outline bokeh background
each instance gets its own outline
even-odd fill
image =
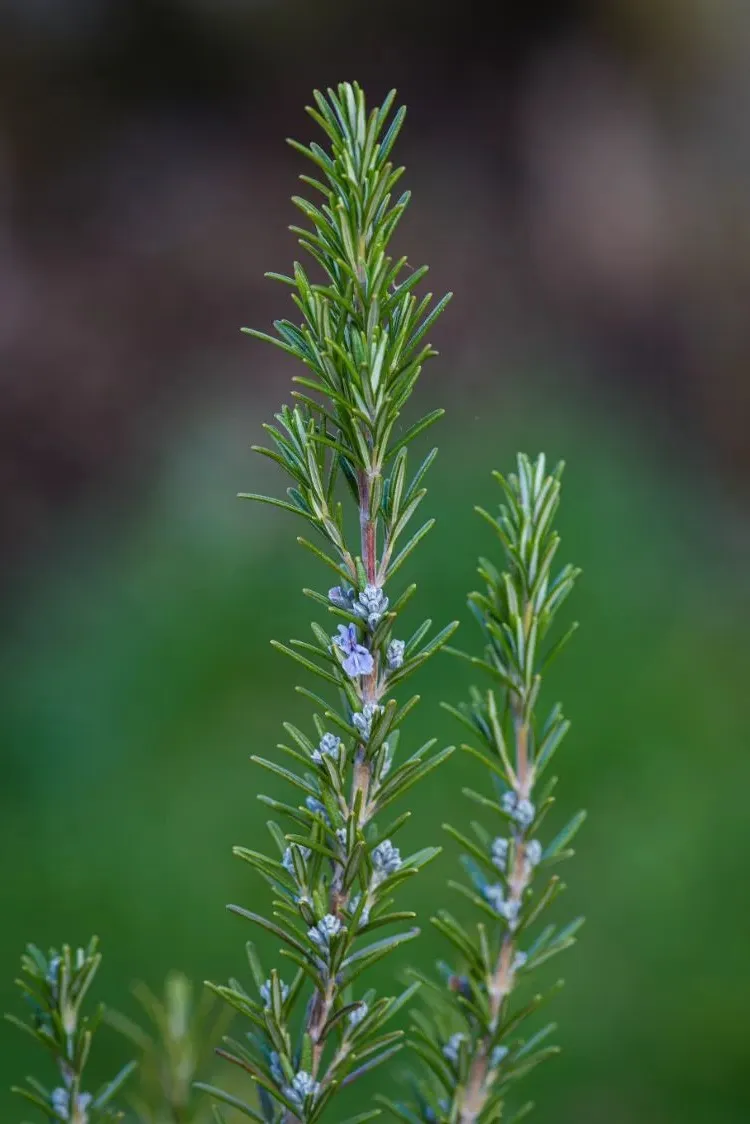
[[[232,843],[258,844],[265,832],[250,752],[273,748],[283,719],[305,719],[292,668],[269,650],[269,638],[300,635],[311,612],[300,587],[327,581],[300,553],[284,514],[237,503],[234,493],[280,486],[249,446],[289,391],[290,363],[237,331],[288,312],[287,294],[261,274],[287,268],[297,250],[287,230],[300,162],[282,138],[313,136],[303,110],[313,87],[356,76],[376,100],[394,84],[411,109],[399,150],[415,200],[396,241],[413,263],[431,262],[431,288],[457,293],[434,338],[442,353],[424,375],[420,403],[448,407],[427,505],[440,521],[411,568],[420,585],[417,610],[440,621],[463,615],[463,645],[478,643],[463,607],[477,555],[495,548],[470,505],[497,501],[490,469],[509,467],[518,446],[566,459],[563,554],[586,571],[570,608],[584,625],[551,678],[574,724],[560,757],[560,815],[590,808],[560,915],[586,912],[584,936],[563,967],[569,985],[555,1006],[565,1053],[527,1084],[540,1124],[739,1124],[750,1119],[748,828],[750,697],[747,686],[750,290],[750,7],[730,0],[502,0],[494,5],[281,0],[1,0],[0,11],[0,518],[3,605],[0,650],[0,1008],[20,1010],[11,982],[23,944],[103,938],[100,996],[132,1013],[131,980],[157,987],[172,966],[199,980],[242,973],[246,929],[223,905],[265,901],[250,871],[229,856]],[[470,766],[458,755],[415,796],[410,841],[436,842]],[[421,675],[422,705],[408,735],[461,736],[437,704],[466,690],[462,672],[445,656]],[[27,1117],[5,1090],[41,1062],[7,1023],[0,1031],[0,1119]],[[457,862],[451,846],[412,889],[425,931],[417,956],[426,964],[443,951],[426,922]],[[94,1066],[102,1075],[128,1052],[115,1033],[103,1030]]]

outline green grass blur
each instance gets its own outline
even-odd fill
[[[566,612],[583,627],[552,671],[547,700],[561,699],[574,727],[558,756],[560,820],[582,806],[590,809],[558,914],[588,916],[578,947],[549,966],[568,981],[552,1011],[565,1052],[527,1081],[519,1096],[534,1096],[538,1124],[739,1124],[750,1119],[747,1073],[750,978],[745,965],[750,903],[744,890],[750,775],[746,576],[742,569],[737,522],[695,460],[660,443],[620,409],[539,408],[514,398],[476,409],[458,403],[435,435],[441,449],[424,507],[440,521],[410,566],[419,583],[415,612],[441,623],[460,615],[462,647],[476,646],[478,637],[463,606],[478,554],[497,549],[471,504],[495,505],[499,495],[489,471],[510,468],[517,447],[565,457],[561,558],[582,565],[585,574]],[[284,718],[305,723],[309,707],[292,691],[297,669],[269,648],[269,639],[304,635],[313,607],[300,593],[302,585],[329,585],[326,571],[293,543],[299,529],[284,514],[234,501],[236,490],[278,485],[235,437],[236,422],[222,415],[192,423],[165,456],[163,474],[137,515],[110,510],[66,527],[56,551],[19,591],[15,626],[2,645],[0,835],[0,1009],[19,1011],[11,981],[24,943],[84,942],[91,932],[100,934],[105,958],[97,994],[132,1013],[128,982],[142,978],[157,990],[173,966],[199,980],[243,973],[243,941],[259,935],[223,910],[229,900],[263,908],[267,898],[249,869],[229,855],[234,842],[257,847],[267,837],[256,791],[283,791],[247,761],[251,752],[272,753]],[[414,814],[402,843],[441,842],[441,823],[473,814],[457,791],[477,770],[459,753],[412,795]],[[424,700],[404,730],[403,748],[435,733],[447,744],[462,735],[437,702],[461,698],[467,682],[464,666],[444,655],[412,682]],[[446,903],[464,915],[463,901],[444,887],[457,868],[452,845],[407,892],[425,931],[401,957],[427,965],[446,951],[427,924],[431,908]],[[0,1120],[19,1121],[30,1116],[5,1090],[29,1071],[49,1079],[32,1047],[9,1025],[0,1026]],[[112,1031],[101,1030],[94,1069],[104,1075],[127,1051]],[[262,418],[244,418],[253,438]]]

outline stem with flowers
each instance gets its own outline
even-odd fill
[[[392,193],[404,170],[391,165],[390,154],[404,119],[403,108],[392,115],[394,92],[368,113],[360,86],[345,84],[316,97],[309,114],[324,133],[327,145],[290,143],[315,166],[315,174],[300,177],[322,200],[293,199],[309,226],[292,228],[324,279],[315,282],[297,262],[291,276],[270,275],[289,287],[301,321],[276,320],[274,335],[247,330],[300,361],[307,370],[296,377],[295,406],[284,406],[266,429],[273,447],[258,448],[292,479],[285,499],[249,494],[247,498],[281,507],[311,528],[317,541],[298,541],[337,576],[329,591],[304,590],[316,606],[339,621],[336,634],[313,622],[311,640],[274,645],[325,684],[325,697],[303,686],[297,689],[314,704],[314,713],[306,730],[285,722],[287,741],[278,747],[289,764],[256,756],[253,760],[299,793],[297,803],[260,796],[277,818],[268,824],[276,855],[234,848],[273,890],[272,916],[233,905],[230,909],[279,941],[289,979],[276,966],[265,972],[253,945],[247,947],[255,992],[234,981],[213,989],[245,1017],[251,1029],[242,1041],[226,1040],[221,1055],[248,1073],[258,1091],[258,1108],[217,1087],[210,1090],[216,1099],[265,1124],[314,1124],[343,1088],[391,1058],[401,1047],[402,1032],[384,1026],[411,997],[413,986],[396,998],[359,990],[360,977],[373,964],[416,935],[413,912],[392,909],[392,893],[440,851],[432,846],[404,857],[393,841],[410,813],[380,825],[392,803],[452,753],[452,746],[434,753],[434,738],[396,764],[400,727],[419,697],[396,701],[401,684],[448,641],[457,624],[449,624],[428,641],[429,619],[403,640],[396,632],[415,585],[393,590],[396,575],[435,521],[430,519],[402,541],[426,492],[421,483],[437,452],[433,449],[413,472],[407,470],[410,443],[443,414],[437,409],[402,430],[400,419],[425,361],[437,353],[424,339],[448,301],[414,294],[427,269],[409,270],[404,256],[394,261],[387,248],[410,197]],[[359,524],[356,546],[348,542],[345,514],[352,500]],[[374,1108],[355,1117],[359,1122],[379,1113]],[[386,926],[397,930],[384,938],[375,933]]]
[[[102,1019],[103,1007],[99,1006],[90,1013],[84,1013],[84,1002],[101,962],[97,938],[93,937],[86,948],[73,949],[67,945],[44,952],[30,943],[21,961],[22,975],[16,982],[27,1004],[28,1018],[24,1020],[10,1014],[4,1016],[38,1043],[49,1056],[56,1073],[55,1085],[51,1088],[32,1077],[27,1078],[27,1086],[12,1089],[44,1115],[46,1120],[71,1124],[105,1124],[123,1119],[123,1113],[116,1109],[115,1104],[123,1086],[135,1068],[135,1062],[126,1064],[114,1078],[93,1092],[87,1090],[86,1068],[94,1035]]]
[[[552,806],[556,778],[545,779],[546,770],[570,726],[558,705],[541,721],[538,714],[543,672],[574,631],[575,624],[550,644],[547,638],[556,613],[571,591],[579,572],[570,565],[553,574],[553,564],[560,540],[552,524],[559,503],[561,468],[548,475],[543,454],[534,461],[520,454],[517,473],[506,478],[496,474],[504,494],[497,517],[479,509],[499,539],[507,559],[504,572],[483,558],[478,566],[486,591],[470,594],[469,603],[487,643],[482,657],[465,657],[492,677],[495,687],[485,692],[473,688],[469,704],[446,708],[470,730],[473,742],[462,747],[485,764],[488,781],[482,792],[464,788],[465,795],[495,819],[492,829],[472,822],[473,837],[446,824],[446,830],[461,845],[469,883],[449,883],[472,903],[481,918],[471,930],[445,909],[438,912],[432,923],[450,944],[457,964],[439,964],[440,981],[418,975],[429,991],[431,1011],[416,1011],[412,1045],[427,1066],[425,1080],[415,1082],[413,1104],[387,1102],[396,1116],[410,1124],[487,1124],[491,1121],[520,1120],[531,1108],[530,1103],[508,1118],[506,1098],[513,1083],[558,1049],[545,1043],[555,1026],[551,1023],[525,1038],[517,1031],[551,994],[523,995],[526,982],[537,967],[571,945],[582,920],[560,927],[550,923],[539,930],[536,921],[564,888],[556,874],[543,878],[551,867],[574,854],[569,845],[585,817],[579,812],[545,846],[538,833]]]

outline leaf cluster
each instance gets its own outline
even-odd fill
[[[74,951],[66,944],[59,950],[52,949],[46,954],[31,944],[21,960],[22,976],[16,982],[28,1007],[27,1019],[6,1015],[7,1019],[33,1038],[51,1057],[58,1071],[55,1087],[49,1088],[31,1076],[27,1078],[27,1086],[12,1089],[52,1121],[66,1121],[70,1124],[91,1124],[122,1119],[122,1114],[115,1110],[113,1102],[135,1067],[135,1062],[128,1063],[115,1077],[92,1094],[83,1090],[83,1078],[94,1035],[102,1019],[103,1007],[96,1008],[92,1014],[83,1014],[83,1003],[101,962],[97,938],[92,938],[88,946]]]
[[[571,590],[579,571],[569,566],[553,570],[559,539],[553,525],[559,502],[562,465],[547,475],[543,454],[534,461],[521,454],[516,474],[496,477],[504,493],[497,515],[480,510],[500,541],[506,562],[502,570],[485,558],[478,563],[485,590],[470,594],[469,603],[486,640],[483,656],[466,658],[493,678],[496,687],[486,691],[473,688],[468,704],[446,708],[468,729],[472,740],[462,747],[485,764],[488,784],[486,790],[463,789],[465,796],[485,813],[485,822],[473,821],[466,832],[445,824],[448,834],[461,845],[465,879],[449,885],[473,905],[477,924],[468,927],[447,910],[440,910],[432,921],[451,948],[452,963],[439,963],[439,979],[420,976],[430,997],[429,1010],[414,1012],[413,1047],[425,1064],[426,1078],[415,1083],[413,1103],[389,1104],[396,1116],[404,1121],[483,1122],[504,1119],[508,1087],[558,1049],[548,1043],[555,1024],[549,1024],[527,1037],[523,1024],[557,991],[529,995],[528,981],[536,968],[572,944],[582,919],[563,926],[538,923],[564,887],[553,867],[574,853],[569,846],[585,816],[579,812],[545,845],[540,832],[553,806],[556,780],[545,773],[569,726],[558,704],[543,721],[537,715],[543,672],[572,633],[572,628],[550,641],[550,631],[558,611]],[[521,1119],[531,1106],[525,1106],[512,1120]]]

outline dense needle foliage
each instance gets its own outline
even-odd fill
[[[438,852],[433,846],[402,857],[395,839],[409,812],[388,821],[393,803],[452,752],[450,747],[433,753],[434,739],[406,754],[399,753],[399,729],[418,697],[397,701],[394,691],[450,638],[455,623],[428,639],[432,621],[426,620],[409,636],[400,631],[401,616],[416,586],[397,587],[396,576],[434,521],[411,527],[425,493],[423,480],[435,451],[410,472],[408,450],[412,441],[443,413],[437,409],[404,430],[399,421],[425,361],[435,353],[425,337],[446,303],[414,294],[427,269],[412,270],[388,254],[389,242],[406,207],[409,193],[393,196],[404,169],[392,166],[390,155],[404,118],[403,108],[391,116],[394,93],[368,114],[360,87],[346,84],[317,97],[309,113],[325,134],[329,147],[293,145],[315,165],[317,177],[300,177],[322,200],[294,199],[310,226],[293,228],[324,279],[317,282],[296,262],[291,276],[273,275],[289,286],[302,322],[276,321],[276,335],[252,331],[303,363],[293,408],[283,407],[267,430],[272,447],[257,450],[279,464],[292,481],[285,499],[249,495],[295,514],[313,533],[315,541],[298,540],[333,572],[335,584],[328,591],[305,590],[331,624],[312,623],[312,639],[275,645],[323,683],[324,697],[300,686],[315,708],[306,730],[285,722],[288,741],[280,747],[289,765],[257,756],[255,762],[288,781],[295,803],[261,798],[272,811],[270,854],[235,848],[274,891],[273,918],[238,906],[229,907],[282,942],[282,966],[261,969],[255,949],[248,950],[256,988],[251,994],[237,982],[215,989],[251,1023],[250,1035],[228,1043],[224,1055],[249,1073],[259,1090],[260,1112],[245,1103],[245,1114],[268,1123],[318,1120],[338,1091],[389,1059],[401,1046],[401,1032],[385,1026],[412,994],[376,996],[361,979],[368,968],[416,933],[411,912],[393,908],[393,893]],[[350,534],[347,507],[356,514],[356,533]],[[235,1096],[216,1094],[237,1107]]]
[[[478,570],[486,589],[470,594],[469,603],[485,638],[484,654],[470,660],[494,681],[488,690],[473,689],[469,703],[449,709],[472,734],[472,742],[462,747],[486,765],[487,783],[481,792],[466,788],[463,793],[490,819],[471,823],[470,833],[446,824],[446,830],[461,844],[467,880],[449,885],[470,900],[479,917],[475,927],[464,926],[446,908],[438,911],[432,922],[452,948],[453,963],[440,965],[440,982],[423,978],[433,1002],[430,1014],[417,1013],[412,1044],[429,1069],[429,1079],[416,1086],[416,1105],[390,1105],[402,1120],[466,1124],[523,1118],[532,1106],[527,1104],[509,1118],[505,1112],[508,1089],[517,1079],[558,1049],[547,1042],[555,1024],[546,1025],[524,1038],[525,1022],[554,992],[528,995],[527,981],[536,968],[572,944],[582,919],[563,926],[536,924],[564,887],[551,868],[573,855],[569,845],[585,817],[579,812],[550,841],[542,842],[542,826],[554,802],[555,777],[549,777],[548,768],[570,725],[557,704],[546,713],[539,704],[544,670],[575,630],[575,624],[556,639],[549,636],[557,612],[571,591],[579,571],[568,565],[553,571],[559,538],[553,524],[559,501],[562,465],[547,475],[543,454],[534,461],[520,454],[516,474],[497,478],[504,494],[497,517],[479,509],[497,537],[506,557],[504,570],[481,558]]]

